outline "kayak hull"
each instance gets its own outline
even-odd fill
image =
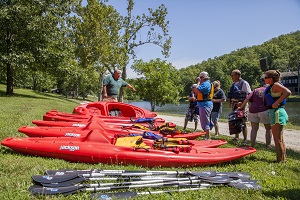
[[[110,135],[114,135],[118,134],[122,135],[131,134],[142,134],[146,131],[149,131],[158,135],[170,138],[185,138],[191,140],[197,139],[201,136],[207,134],[204,132],[197,132],[181,134],[163,134],[158,131],[146,130],[135,128],[131,125],[126,126],[122,125],[114,124],[107,124],[96,122],[90,122],[86,124],[80,124],[83,126],[67,127],[60,127],[56,126],[52,127],[37,126],[35,127],[23,126],[18,129],[18,131],[23,133],[31,137],[85,137],[89,131],[93,130],[97,130]]]
[[[226,162],[238,159],[255,152],[255,148],[206,148],[193,146],[190,152],[188,153],[183,152],[175,153],[171,151],[150,149],[151,150],[141,149],[137,149],[130,147],[116,146],[109,142],[110,139],[103,135],[103,142],[94,142],[87,139],[79,138],[72,140],[69,138],[55,138],[51,137],[43,138],[7,138],[3,140],[1,144],[10,148],[15,151],[25,154],[62,159],[73,162],[94,163],[98,163],[124,165],[135,165],[147,167],[181,167],[204,166]]]

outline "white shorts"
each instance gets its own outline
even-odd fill
[[[257,123],[270,124],[270,118],[268,112],[268,110],[265,111],[256,113],[250,113],[249,111],[248,116],[248,121]]]

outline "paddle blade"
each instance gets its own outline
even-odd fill
[[[29,189],[27,189],[35,195],[60,195],[58,194],[67,195],[72,194],[81,191],[83,189],[84,189],[85,186],[76,186],[60,187],[58,188],[44,187],[36,185],[32,185],[34,186],[29,187]]]
[[[226,175],[231,178],[250,178],[251,176],[250,174],[243,172],[218,172],[217,175]]]
[[[108,200],[122,198],[122,199],[126,199],[130,198],[135,197],[139,194],[138,193],[134,191],[130,192],[125,192],[109,193],[96,193],[91,195],[91,199]]]
[[[45,187],[64,187],[74,185],[78,183],[80,183],[86,180],[84,177],[77,177],[77,178],[69,180],[63,182],[53,183],[55,182],[51,183],[38,183],[41,185]]]
[[[77,178],[78,178],[78,175],[76,174],[68,174],[64,175],[56,175],[58,176],[52,175],[33,175],[32,178],[34,182],[39,183],[56,183],[63,182]]]

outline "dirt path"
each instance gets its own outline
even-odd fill
[[[288,148],[298,151],[300,151],[300,132],[299,130],[285,129],[284,132],[284,138],[287,149]],[[172,122],[180,126],[183,126],[184,122],[184,117],[172,116],[163,115],[159,115],[156,117],[162,118],[166,120],[166,122]],[[232,136],[229,133],[228,125],[227,123],[219,122],[219,126],[220,134],[228,136]],[[260,126],[260,127],[257,134],[257,142],[265,143],[265,134],[264,130],[265,130],[263,126]],[[250,139],[250,135],[251,127],[247,122],[248,126],[248,135],[247,137],[249,141]],[[189,122],[187,127],[193,129],[194,127],[194,122]],[[214,133],[214,129],[210,132]],[[272,145],[274,145],[273,139],[272,141]],[[198,130],[202,130],[200,129],[202,128],[199,129],[199,124],[198,126]]]

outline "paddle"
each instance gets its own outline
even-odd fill
[[[98,183],[95,185],[91,186],[91,184],[87,185],[90,187],[92,187],[96,186],[100,187],[102,186],[121,185],[126,185],[141,184],[157,182],[175,181],[194,180],[201,179],[201,177],[199,176],[186,177],[182,178],[174,177],[166,177],[162,176],[160,177],[145,177],[135,178],[131,178],[127,180],[125,178],[125,181],[130,181],[128,182],[106,183]],[[69,181],[51,184],[43,183],[38,183],[42,186],[47,187],[61,187],[70,186],[74,185],[75,180],[71,180]],[[221,177],[218,179],[214,179],[214,181],[210,180],[209,182],[218,183],[228,183],[233,179],[228,179],[228,177]],[[101,180],[108,180],[105,178],[101,178]],[[118,182],[119,181],[121,180],[117,178]],[[208,181],[203,180],[206,182]]]
[[[126,199],[138,196],[139,195],[146,195],[166,193],[177,192],[182,192],[187,191],[198,190],[207,189],[207,187],[199,186],[201,187],[190,188],[186,188],[175,190],[157,191],[138,192],[132,191],[126,192],[108,193],[96,193],[91,195],[91,199],[109,200],[114,199],[123,198],[121,199]]]
[[[185,188],[176,190],[156,191],[137,192],[133,191],[126,192],[108,193],[96,193],[91,195],[91,199],[107,200],[114,199],[123,198],[121,199],[126,199],[138,196],[139,195],[145,195],[150,194],[148,195],[155,194],[167,193],[176,192],[192,191],[196,190],[207,189],[207,187],[199,186],[201,187],[189,188]],[[256,184],[257,183],[251,183],[247,184],[247,183],[240,182],[240,183],[234,186],[240,189],[253,189],[255,190],[263,188],[261,186]]]
[[[130,173],[113,173],[109,172],[108,174],[98,173],[81,174],[79,175],[75,173],[66,174],[60,175],[33,175],[32,178],[34,182],[39,183],[51,184],[52,183],[56,184],[62,182],[73,180],[73,184],[75,184],[83,181],[86,180],[91,177],[95,177],[114,176],[124,177],[139,176],[160,175],[177,175],[175,176],[182,175],[188,175],[197,176],[201,177],[214,176],[216,172],[191,172],[187,171],[183,172],[173,171],[145,171],[147,172],[137,173],[138,172]]]
[[[134,185],[117,186],[97,187],[86,187],[89,185],[79,185],[63,187],[52,188],[48,187],[41,187],[43,186],[38,187],[37,185],[31,186],[29,189],[30,192],[37,195],[51,195],[66,194],[70,194],[75,193],[81,191],[92,191],[92,192],[109,190],[122,189],[128,189],[139,188],[152,187],[150,188],[157,187],[173,186],[180,187],[186,187],[201,186],[201,185],[205,186],[209,186],[211,184],[200,184],[201,180],[188,180],[186,181],[174,181],[168,182],[170,181],[159,183],[142,184]],[[194,185],[192,185],[196,183],[198,184]]]

